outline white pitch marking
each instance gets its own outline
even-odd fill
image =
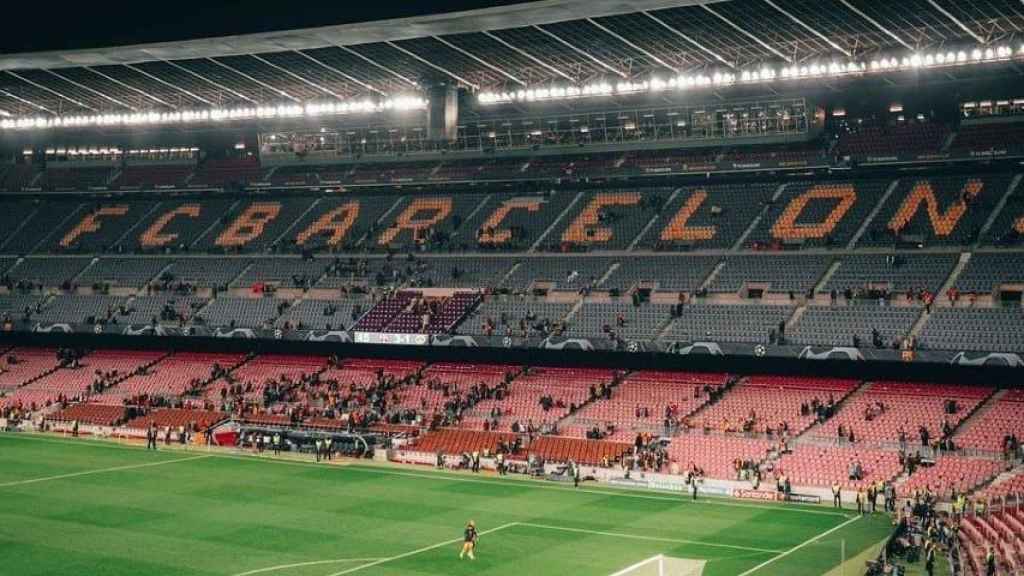
[[[557,526],[524,522],[520,522],[519,525],[529,527],[561,531],[581,533],[620,538],[702,546],[718,548],[724,548],[749,552],[780,554],[783,551],[777,550],[743,546],[701,541],[694,540],[669,538],[623,533]]]
[[[739,576],[747,576],[776,561],[787,556],[800,549],[811,544],[832,533],[839,530],[860,519],[860,516],[854,516],[848,520],[797,545],[740,574]]]
[[[331,574],[330,576],[341,576],[356,572],[361,570],[382,564],[391,562],[433,550],[445,546],[461,542],[463,538],[455,538],[449,540],[391,557],[380,559],[376,561]],[[492,533],[518,525],[518,522],[512,522],[487,530],[478,533],[481,535]]]
[[[251,576],[257,574],[302,567],[351,562],[368,562],[380,560],[380,558],[346,558],[342,559],[338,559],[314,561],[280,565],[252,570],[233,575],[234,576]]]
[[[0,488],[7,487],[24,485],[76,477],[120,471],[145,468],[209,458],[213,455],[201,455],[195,456],[142,464],[129,465],[84,471],[59,475],[15,481],[0,484]]]

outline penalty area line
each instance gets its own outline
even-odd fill
[[[376,557],[374,558],[350,558],[336,559],[313,561],[285,564],[262,568],[251,570],[233,575],[234,576],[253,576],[253,575],[279,571],[302,567],[306,567],[333,564],[363,562],[371,562],[380,560],[382,558]]]
[[[739,576],[748,576],[769,565],[831,534],[859,520],[862,516],[854,516],[846,521],[807,540],[781,553],[738,575]]]
[[[520,526],[559,531],[572,532],[618,538],[701,546],[736,550],[761,554],[779,554],[784,551],[779,550],[701,541],[695,540],[670,538],[623,533],[602,531],[587,529],[558,526],[525,522],[519,522]]]
[[[395,556],[384,558],[355,567],[331,574],[328,576],[342,576],[360,571],[364,569],[399,560],[426,552],[463,541],[463,538],[455,538],[435,544],[427,546]],[[496,532],[519,525],[521,523],[515,522],[511,522],[491,529],[479,532],[480,536]]]

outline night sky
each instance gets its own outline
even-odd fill
[[[199,38],[341,24],[464,10],[522,2],[526,0],[283,0],[215,1],[173,0],[167,1],[135,0],[131,2],[109,1],[50,2],[37,4],[41,11],[27,11],[20,15],[11,14],[10,9],[27,10],[33,3],[21,3],[0,9],[0,17],[8,21],[0,30],[0,54],[37,51],[80,49]]]

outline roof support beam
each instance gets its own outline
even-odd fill
[[[212,58],[207,58],[207,60],[224,68],[263,87],[296,103],[302,103],[299,99],[289,94],[285,91],[253,77],[229,65]]]
[[[653,60],[653,61],[677,74],[679,72],[677,68],[669,64],[654,54],[630,41],[624,37],[598,22],[592,18],[585,19],[599,29],[616,39]]]
[[[207,105],[212,106],[212,102],[186,89],[171,83],[145,71],[131,64],[125,64],[125,66],[151,79],[172,89],[180,92]]]
[[[24,98],[18,96],[6,90],[0,89],[0,94],[25,104],[36,109],[46,112],[50,114],[56,115],[56,113],[48,108],[39,104],[30,101]]]
[[[137,88],[101,72],[89,66],[85,66],[84,69],[107,80],[137,93],[158,103],[173,109],[177,109],[177,106],[171,104],[143,90]]]
[[[641,11],[641,13],[678,37],[686,41],[712,57],[719,62],[730,68],[736,68],[735,64],[729,61],[716,52],[703,45],[688,35],[671,26],[661,19],[646,11]]]
[[[568,42],[555,34],[537,25],[531,27],[539,31],[579,54],[585,57],[601,67],[623,78],[628,78],[627,74],[600,60],[589,53]]]
[[[788,63],[793,63],[790,57],[779,51],[753,34],[732,21],[726,17],[714,11],[711,7],[706,4],[700,4],[706,11],[767,50],[779,57]]]
[[[388,67],[381,64],[353,49],[343,45],[334,44],[339,48],[363,60],[380,69],[393,75],[414,87],[419,88],[418,82],[412,80]]]
[[[315,89],[339,100],[344,99],[334,92],[319,84],[311,81],[293,72],[275,64],[255,54],[248,55],[266,65],[286,74]]]
[[[439,36],[433,36],[434,39],[448,47],[468,57],[507,78],[518,84],[525,86],[526,83],[504,70],[486,61],[448,41]]]
[[[914,47],[876,20],[858,8],[847,0],[839,0],[842,4],[862,18],[870,23],[884,33],[909,50],[914,50]]]
[[[940,5],[934,0],[927,0],[930,5],[949,19],[965,32],[975,39],[979,43],[984,44],[986,43],[985,39],[980,36],[969,28],[960,20]]]
[[[349,75],[341,70],[299,50],[294,51],[294,52],[329,71],[335,73],[356,84],[368,90],[376,92],[381,95],[385,95],[385,93],[369,84]]]
[[[45,69],[46,72],[62,80],[96,95],[117,105],[121,106],[135,112],[139,109],[98,91],[66,77],[53,70]]]
[[[232,94],[239,98],[247,101],[253,104],[258,104],[255,100],[232,89],[207,78],[199,74],[172,61],[167,60],[163,60],[163,62],[169,65],[218,88],[219,89]]]
[[[843,54],[849,58],[852,58],[852,54],[847,50],[840,46],[823,34],[810,26],[785,9],[781,7],[772,0],[762,0],[767,4],[779,12],[786,16],[795,23],[802,27],[816,36],[837,51]]]
[[[98,110],[75,99],[65,95],[52,89],[32,81],[12,71],[7,70],[6,73],[18,79],[35,87],[51,93],[78,106],[94,112],[98,112]]]
[[[573,78],[550,64],[507,42],[499,37],[488,31],[484,30],[481,33],[511,50],[527,58],[555,74],[571,82],[576,82]]]
[[[400,51],[409,56],[451,77],[476,90],[479,90],[479,85],[469,81],[443,67],[439,66],[400,46],[391,41],[384,42],[389,46]]]

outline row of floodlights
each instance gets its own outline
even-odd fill
[[[778,79],[789,80],[866,74],[889,71],[964,65],[1008,60],[1016,56],[1024,58],[1024,44],[1016,53],[1008,46],[977,48],[970,51],[952,50],[925,54],[915,53],[898,58],[894,57],[855,62],[808,63],[781,67],[764,66],[756,69],[708,74],[682,75],[666,78],[654,77],[641,82],[624,81],[616,83],[598,82],[581,86],[555,86],[526,88],[518,90],[499,92],[483,92],[478,95],[478,101],[482,104],[494,104],[582,98],[595,96],[622,95],[706,87],[717,87],[768,82]]]
[[[11,118],[0,119],[0,129],[38,129],[72,127],[99,127],[180,124],[262,119],[314,117],[337,115],[369,113],[385,111],[404,111],[424,109],[428,103],[423,99],[415,96],[401,96],[382,100],[364,100],[348,102],[324,102],[299,105],[262,106],[164,112],[139,112],[135,113]]]

